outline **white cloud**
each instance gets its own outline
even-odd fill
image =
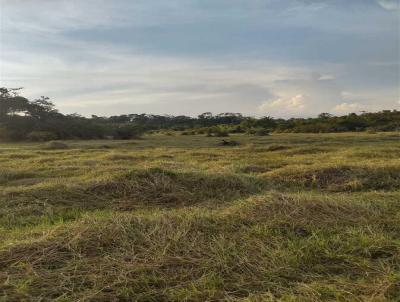
[[[375,42],[376,33],[389,33],[399,21],[391,13],[379,8],[374,0],[369,1],[369,10],[321,9],[327,5],[310,6],[298,5],[298,1],[199,1],[173,0],[169,1],[49,0],[1,0],[0,86],[15,87],[24,86],[26,95],[31,98],[48,94],[62,111],[110,115],[131,112],[145,112],[183,114],[196,114],[205,111],[238,111],[248,114],[267,113],[276,116],[308,116],[358,104],[379,110],[398,106],[399,93],[393,82],[399,77],[397,62],[386,49],[395,50],[391,39],[384,43]],[[380,5],[389,11],[397,7],[398,1],[380,0]],[[205,45],[204,53],[186,46],[196,39]],[[121,28],[130,30],[123,32],[122,41],[114,38]],[[364,58],[357,49],[367,50],[373,55]],[[208,45],[215,26],[217,40]],[[244,40],[234,40],[243,30],[246,35]],[[178,45],[175,52],[164,51],[171,45]],[[357,60],[342,60],[353,53]],[[142,30],[151,28],[145,36],[140,36]],[[243,41],[248,42],[249,48],[242,49]],[[332,47],[325,47],[321,43],[332,42]],[[154,48],[147,48],[150,39],[154,44]],[[213,57],[213,50],[223,55]],[[368,42],[372,31],[374,39]],[[364,64],[372,64],[367,70]],[[308,0],[304,2],[323,2]],[[231,54],[231,48],[237,52]]]
[[[400,10],[400,1],[398,0],[378,0],[378,4],[383,8],[390,11]]]
[[[361,104],[357,103],[348,103],[344,102],[335,106],[333,109],[334,112],[341,113],[348,113],[352,112],[361,111],[363,107],[362,106]]]
[[[287,98],[279,98],[273,101],[269,101],[265,102],[259,106],[259,110],[264,113],[274,112],[280,115],[292,114],[294,113],[301,114],[306,107],[307,104],[304,95],[300,94]]]
[[[83,114],[96,114],[101,115],[120,114],[128,112],[145,112],[179,114],[198,114],[210,110],[214,112],[232,111],[253,114],[260,103],[271,96],[268,85],[279,79],[287,77],[291,70],[277,66],[273,63],[235,62],[218,62],[214,60],[147,55],[125,51],[122,47],[101,47],[101,45],[81,44],[74,45],[67,41],[63,41],[65,45],[70,45],[70,51],[78,50],[81,55],[90,56],[92,62],[77,62],[66,53],[50,54],[7,50],[2,57],[9,59],[2,62],[2,71],[6,76],[1,77],[1,85],[8,87],[21,86],[26,87],[23,94],[30,98],[45,95],[49,96],[62,111],[68,113],[77,111]]]
[[[343,91],[340,93],[342,100],[343,100],[348,103],[356,103],[356,100],[362,98],[361,96],[356,94],[356,93],[349,91]]]
[[[47,1],[39,0],[35,1],[15,0],[13,1],[1,0],[2,20],[2,32],[18,32],[43,33],[47,34],[51,33],[55,34],[65,30],[73,30],[93,28],[113,24],[118,25],[122,21],[112,18],[116,12],[111,3],[103,0],[88,0],[84,1],[70,0],[61,0]]]

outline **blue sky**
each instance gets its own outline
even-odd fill
[[[269,115],[277,117],[312,116],[322,112],[338,114],[386,109],[400,109],[400,77],[399,52],[400,0],[139,0],[0,0],[0,85],[8,87],[24,87],[25,95],[32,98],[44,95],[49,96],[62,112],[104,115],[131,113],[179,114],[196,115],[206,111],[219,112],[239,112],[256,116]]]

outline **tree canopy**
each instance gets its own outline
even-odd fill
[[[363,131],[367,130],[378,131],[400,131],[400,111],[394,110],[386,110],[374,113],[364,112],[359,114],[353,113],[342,116],[334,116],[328,113],[322,113],[316,118],[301,118],[279,119],[268,116],[257,118],[245,116],[239,113],[222,113],[214,115],[210,112],[206,112],[196,117],[146,114],[128,114],[106,117],[93,115],[89,118],[74,114],[65,115],[59,112],[48,98],[43,96],[32,101],[19,95],[21,88],[12,89],[0,88],[0,139],[15,140],[33,140],[74,139],[89,139],[104,138],[127,139],[137,137],[146,131],[163,129],[168,130],[183,131],[187,134],[192,133],[247,133],[254,134],[274,131],[279,132],[306,132],[310,133],[329,132]]]

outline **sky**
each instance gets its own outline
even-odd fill
[[[250,116],[299,117],[315,116],[323,111],[338,115],[354,112],[400,109],[400,0],[134,0],[0,0],[0,87],[24,87],[23,95],[32,99],[48,95],[61,112],[106,116],[131,113],[180,114],[195,116],[204,112],[239,112]]]

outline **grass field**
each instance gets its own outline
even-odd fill
[[[0,301],[307,301],[400,301],[400,135],[395,133],[351,134],[275,134],[267,137],[233,136],[229,138],[241,143],[237,146],[219,146],[220,139],[200,136],[169,136],[155,135],[132,141],[70,141],[66,150],[49,150],[42,144],[0,144]]]

